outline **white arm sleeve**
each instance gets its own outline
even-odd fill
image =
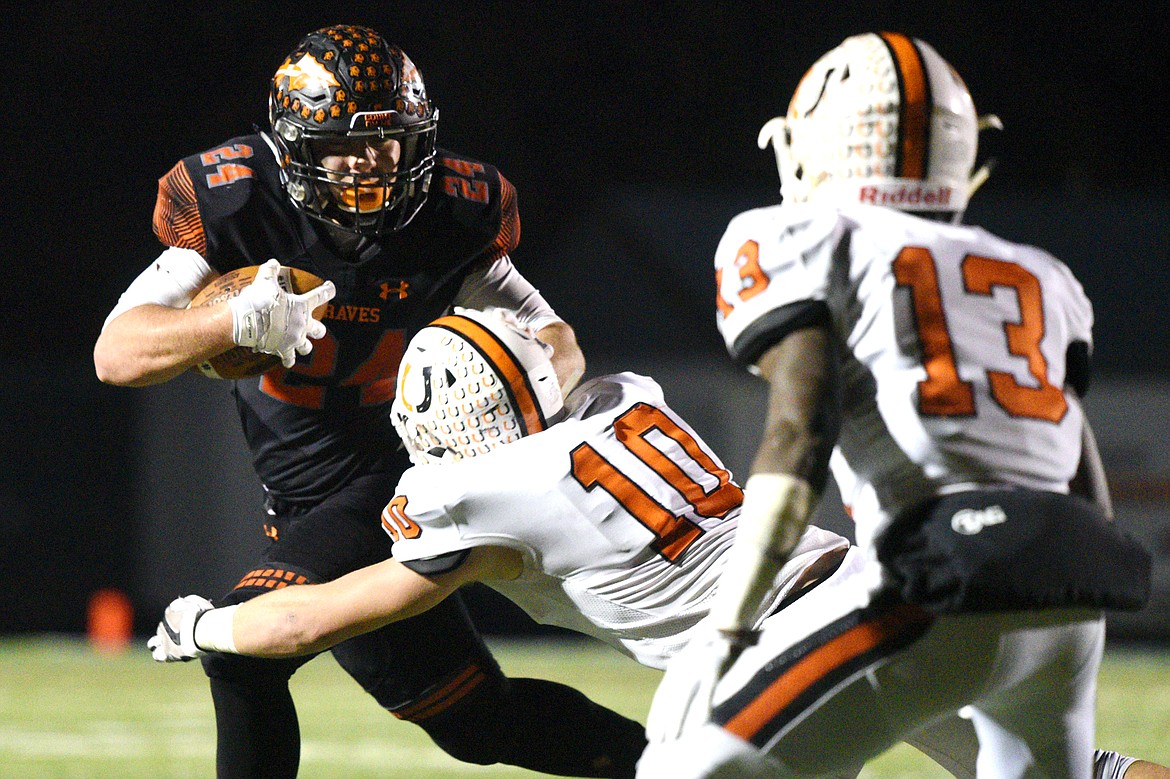
[[[129,309],[146,304],[155,304],[173,308],[185,308],[197,292],[218,275],[198,252],[188,249],[169,247],[135,279],[120,297],[117,304],[105,319],[103,330],[115,318]]]
[[[548,325],[563,321],[553,310],[534,286],[519,273],[508,256],[503,256],[483,270],[477,270],[468,275],[455,297],[454,305],[479,310],[494,307],[512,310],[522,324],[530,326],[535,332]]]

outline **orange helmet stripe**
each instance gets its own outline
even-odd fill
[[[929,82],[923,59],[914,42],[903,34],[885,32],[880,34],[889,49],[895,64],[898,77],[900,94],[900,110],[898,130],[898,145],[895,175],[902,178],[924,179],[927,175],[930,121],[932,109]]]
[[[450,315],[435,320],[431,326],[441,327],[457,334],[474,347],[492,366],[506,384],[506,388],[518,412],[518,418],[524,429],[523,434],[528,435],[545,430],[547,425],[534,391],[529,381],[527,373],[506,345],[489,330],[474,320],[460,315]]]

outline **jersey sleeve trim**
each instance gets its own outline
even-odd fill
[[[207,245],[206,233],[199,211],[194,184],[184,163],[180,161],[159,180],[158,193],[153,218],[153,227],[156,235],[165,245],[194,250],[206,258]]]
[[[520,238],[520,221],[518,212],[517,197],[515,187],[497,170],[499,180],[501,201],[500,206],[500,225],[499,230],[487,257],[488,261],[494,261],[509,254],[518,246]]]
[[[1077,340],[1070,343],[1066,351],[1066,382],[1076,393],[1080,397],[1085,397],[1090,386],[1092,375],[1091,361],[1089,344],[1084,341]]]
[[[736,337],[731,349],[731,356],[738,365],[745,367],[753,365],[766,351],[790,333],[803,328],[813,326],[829,326],[832,320],[826,302],[818,300],[805,300],[787,304],[772,310],[752,322]]]
[[[401,561],[404,566],[413,571],[425,576],[447,573],[456,569],[461,565],[470,553],[471,549],[463,549],[430,557]]]

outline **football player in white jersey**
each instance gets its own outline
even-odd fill
[[[717,249],[718,325],[732,356],[771,384],[764,435],[747,482],[739,528],[703,635],[674,660],[654,699],[639,777],[822,775],[855,766],[926,727],[955,722],[960,711],[978,737],[978,776],[1092,776],[1095,684],[1105,636],[1101,608],[1139,608],[1148,596],[1149,557],[1141,547],[1111,525],[1106,488],[1078,399],[1088,384],[1092,308],[1069,268],[1047,253],[959,223],[968,198],[985,174],[974,173],[979,119],[962,78],[926,42],[895,33],[854,35],[818,60],[800,82],[785,116],[765,124],[759,142],[776,150],[784,205],[748,211],[733,219]],[[785,633],[754,624],[762,594],[799,539],[825,485],[830,464],[855,523],[866,571],[785,610]]]

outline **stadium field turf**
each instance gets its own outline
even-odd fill
[[[126,652],[102,655],[76,636],[0,637],[0,778],[55,779],[206,777],[214,776],[214,719],[205,680],[197,663],[166,666],[152,662],[141,637]],[[459,764],[431,745],[419,729],[385,715],[327,656],[303,667],[292,680],[303,732],[301,779],[451,779],[467,777],[534,777],[538,774],[507,767],[476,767]],[[1170,648],[1109,647],[1099,687],[1098,745],[1168,764],[1170,760]],[[490,640],[504,668],[513,676],[536,676],[570,682],[600,702],[642,721],[659,674],[590,641]],[[868,765],[862,779],[948,776],[910,747],[897,747]]]

